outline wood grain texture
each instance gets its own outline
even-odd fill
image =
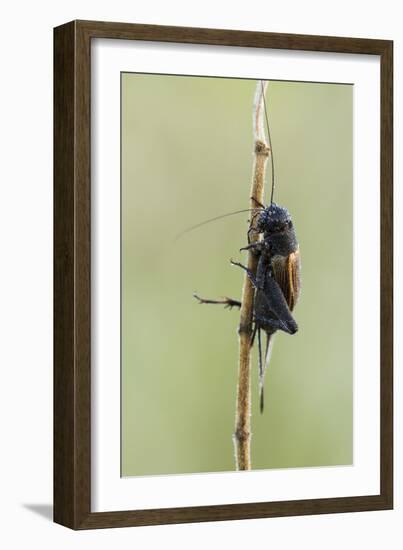
[[[284,34],[83,21],[74,21],[56,28],[54,32],[54,338],[54,521],[74,529],[83,529],[269,517],[389,509],[393,507],[393,281],[393,117],[393,42],[381,40]],[[91,298],[90,273],[91,266],[90,227],[91,222],[90,123],[91,38],[106,38],[250,47],[381,55],[381,354],[381,487],[379,495],[293,501],[95,513],[91,512]]]
[[[74,428],[76,420],[75,402],[74,395],[76,388],[74,376],[74,197],[73,185],[74,175],[74,25],[70,25],[55,33],[54,42],[54,517],[55,521],[70,526],[74,525],[75,495],[75,460],[74,456],[75,438]]]
[[[90,318],[90,93],[89,41],[78,31],[75,22],[55,29],[54,42],[54,133],[55,137],[54,158],[54,370],[54,521],[77,529],[90,512]]]
[[[381,58],[381,200],[380,210],[381,222],[381,312],[380,316],[381,330],[381,473],[381,492],[393,508],[393,42],[389,42],[385,48]]]

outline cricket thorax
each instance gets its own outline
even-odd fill
[[[293,228],[275,233],[272,233],[268,235],[264,235],[264,240],[270,244],[272,255],[278,255],[287,256],[294,252],[298,249],[298,243],[296,237],[295,232]]]

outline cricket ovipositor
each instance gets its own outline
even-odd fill
[[[251,347],[257,336],[258,348],[260,408],[261,413],[264,407],[263,387],[265,374],[270,358],[270,353],[274,335],[279,329],[291,335],[297,332],[298,326],[292,313],[300,294],[300,267],[301,269],[299,246],[291,217],[287,209],[273,202],[274,188],[274,170],[273,151],[272,147],[266,107],[263,90],[263,98],[270,152],[272,173],[270,204],[266,207],[253,198],[257,208],[252,209],[252,215],[248,235],[248,244],[239,250],[247,250],[257,256],[257,265],[256,272],[252,272],[245,266],[238,262],[231,261],[232,264],[245,270],[254,290],[253,312],[251,340]],[[213,300],[201,298],[195,294],[200,303],[222,304],[229,308],[242,306],[240,301],[229,298],[225,298],[221,300]],[[192,227],[193,229],[211,221],[242,212],[238,211],[217,217]],[[252,232],[259,235],[259,240],[250,243],[250,236]],[[266,334],[265,350],[264,354],[262,347],[262,332]]]

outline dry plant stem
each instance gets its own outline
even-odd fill
[[[242,303],[240,311],[240,321],[238,330],[239,338],[239,362],[235,428],[234,439],[236,466],[237,470],[251,470],[251,464],[251,346],[254,290],[246,273],[245,275],[242,293]],[[264,203],[264,183],[266,166],[270,150],[267,143],[264,128],[264,112],[263,95],[266,91],[267,83],[258,80],[253,110],[254,147],[254,157],[253,174],[250,192],[250,197],[253,197],[260,203]],[[257,267],[257,259],[253,252],[248,252],[248,268],[255,274]],[[257,241],[260,237],[252,231],[251,242]],[[251,198],[250,208],[256,208],[256,202]]]

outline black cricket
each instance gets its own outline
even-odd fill
[[[300,294],[301,284],[300,275],[301,267],[299,247],[291,217],[287,209],[278,205],[273,202],[274,188],[274,168],[273,151],[267,114],[264,91],[262,82],[262,95],[270,149],[272,180],[270,205],[266,207],[253,198],[257,208],[253,212],[248,233],[248,245],[239,250],[247,250],[259,257],[256,272],[252,273],[246,266],[231,260],[231,264],[239,267],[245,270],[255,290],[253,310],[253,326],[251,340],[251,347],[257,335],[258,340],[260,411],[264,410],[264,378],[266,369],[269,363],[272,343],[274,334],[280,330],[292,335],[298,331],[298,326],[292,314]],[[242,306],[241,302],[230,298],[219,300],[204,299],[194,294],[199,303],[221,304],[229,308]],[[217,219],[242,212],[238,211],[206,221],[189,229],[203,225]],[[250,236],[252,232],[262,235],[261,240],[251,243]],[[266,334],[266,342],[265,353],[263,359],[261,331]],[[256,217],[258,222],[253,223]]]
[[[252,336],[252,346],[257,332],[259,360],[260,412],[264,411],[264,397],[263,388],[265,371],[269,363],[271,347],[273,336],[278,329],[290,334],[296,334],[298,326],[292,314],[295,305],[299,297],[300,289],[300,261],[299,248],[293,224],[288,210],[276,204],[272,203],[261,211],[257,222],[255,232],[263,234],[263,238],[255,243],[250,244],[240,250],[250,250],[259,257],[256,274],[252,273],[248,268],[237,262],[230,261],[232,264],[240,267],[245,270],[255,290],[253,316],[254,326]],[[261,330],[266,333],[266,348],[264,360],[262,356]]]
[[[261,207],[255,228],[251,227],[248,233],[255,232],[263,235],[262,239],[254,243],[249,244],[240,250],[249,250],[259,258],[256,273],[252,273],[246,266],[231,260],[231,264],[239,267],[245,270],[255,290],[253,317],[253,326],[251,346],[258,335],[260,412],[264,410],[264,394],[263,389],[265,372],[269,362],[273,336],[279,329],[291,335],[297,332],[298,326],[292,314],[300,293],[300,260],[299,247],[291,217],[287,209],[272,202],[268,207]],[[221,300],[207,300],[195,295],[200,303],[222,304],[229,308],[236,307],[241,307],[241,302],[230,298],[225,298]],[[266,349],[263,359],[261,331],[266,334]]]

